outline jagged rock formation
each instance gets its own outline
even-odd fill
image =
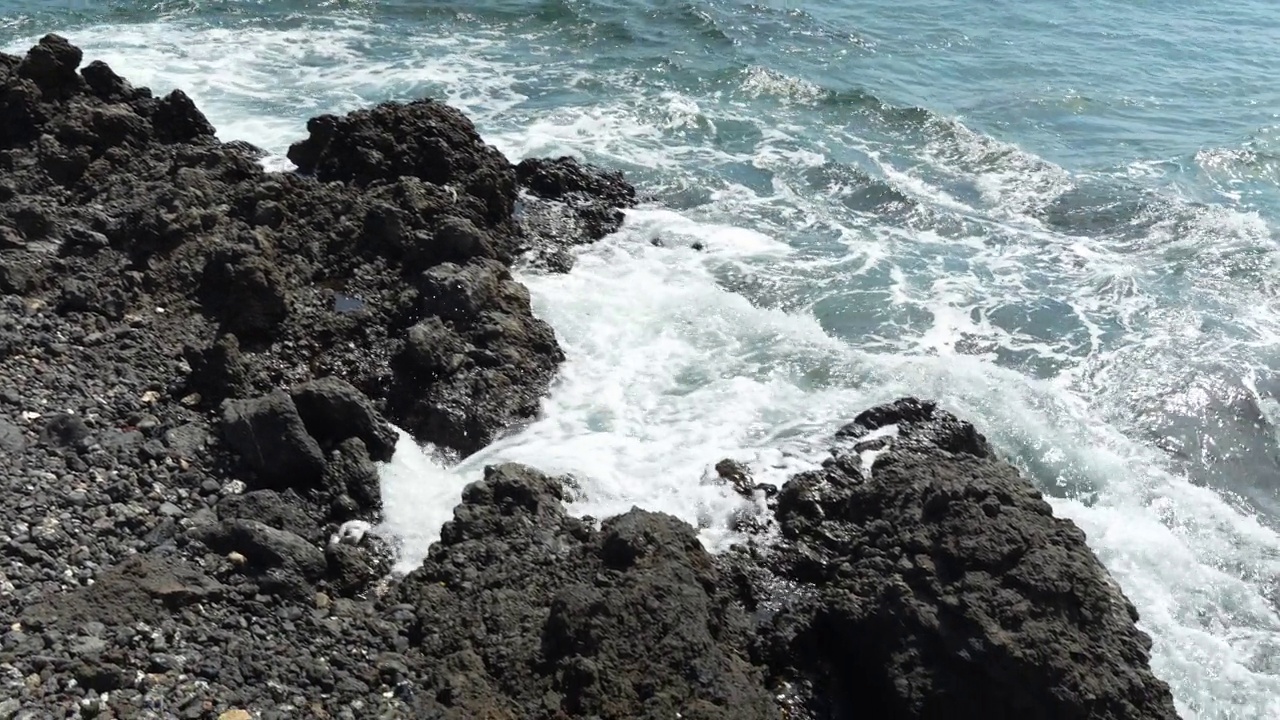
[[[509,164],[456,109],[429,100],[316,118],[290,153],[300,172],[266,173],[254,147],[221,141],[191,100],[178,91],[157,99],[53,35],[22,57],[0,56],[0,502],[7,520],[0,536],[0,717],[265,717],[508,718],[1082,718],[1164,720],[1175,716],[1167,687],[1149,673],[1147,638],[1134,626],[1135,613],[1069,522],[1057,519],[1029,483],[995,455],[977,430],[926,402],[907,400],[868,410],[840,433],[830,462],[777,488],[754,484],[745,466],[719,463],[727,491],[768,496],[771,515],[745,527],[777,528],[782,538],[712,557],[680,520],[638,509],[596,524],[566,514],[563,481],[517,465],[494,467],[468,489],[422,568],[384,587],[391,550],[366,531],[381,511],[375,464],[396,452],[394,422],[417,436],[467,454],[534,412],[562,357],[551,329],[532,314],[528,295],[509,270],[518,261],[566,270],[571,246],[615,231],[636,193],[620,176],[564,158]],[[884,450],[868,469],[859,452]]]

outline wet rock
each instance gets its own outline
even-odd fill
[[[596,202],[603,202],[618,207],[630,207],[636,204],[636,190],[620,173],[589,164],[581,163],[573,157],[565,156],[554,159],[544,158],[531,158],[522,161],[515,167],[520,184],[539,196],[547,199],[560,200],[570,197],[584,197]]]
[[[811,710],[840,716],[862,707],[893,718],[960,718],[991,715],[1027,717],[1176,718],[1169,689],[1149,671],[1150,639],[1133,625],[1138,615],[1085,543],[1085,536],[1071,521],[1055,518],[1048,503],[1012,466],[996,458],[973,427],[929,403],[906,399],[862,413],[844,434],[856,436],[895,423],[898,431],[868,477],[840,461],[798,476],[782,487],[776,515],[784,540],[769,555],[773,571],[785,582],[811,588],[807,596],[774,614],[763,630],[765,653],[774,672],[808,690]]]
[[[736,492],[748,498],[753,496],[755,485],[747,466],[731,459],[723,459],[715,465],[715,471],[720,479],[730,484]]]
[[[516,167],[518,182],[533,194],[525,203],[523,223],[536,238],[559,238],[551,245],[576,245],[583,242],[593,242],[620,228],[625,217],[621,210],[636,206],[636,190],[618,173],[565,157],[553,159],[533,158],[523,160]],[[554,200],[553,205],[535,200]]]
[[[735,718],[776,717],[776,708],[749,656],[746,618],[718,589],[720,576],[689,525],[668,516],[636,510],[606,522],[600,531],[564,513],[562,482],[515,464],[488,468],[484,479],[470,486],[423,567],[408,578],[399,593],[414,610],[417,651],[435,660],[426,669],[424,692],[416,697],[416,710],[429,714],[451,706],[470,716],[499,708],[516,716],[562,713],[572,717],[670,717]],[[477,644],[468,639],[468,628],[487,627],[487,641]]]

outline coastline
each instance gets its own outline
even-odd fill
[[[158,99],[91,62],[65,41],[48,37],[24,59],[4,58],[2,116],[8,133],[0,289],[6,295],[4,448],[17,458],[6,484],[21,517],[3,546],[24,568],[5,597],[6,710],[212,718],[240,709],[275,716],[534,717],[538,716],[841,717],[851,712],[848,680],[875,666],[890,674],[863,689],[889,717],[960,717],[996,702],[1030,717],[1176,717],[1168,689],[1148,669],[1149,640],[1133,626],[1135,615],[1070,522],[1054,520],[1029,483],[993,454],[973,428],[923,402],[903,402],[859,415],[824,471],[792,478],[770,509],[785,538],[777,545],[709,557],[684,523],[638,510],[606,521],[600,529],[563,514],[563,483],[526,468],[501,465],[469,489],[424,567],[393,588],[378,588],[392,551],[361,530],[379,517],[374,461],[389,458],[393,437],[384,417],[426,440],[466,453],[482,447],[505,426],[533,415],[563,355],[508,269],[517,259],[571,273],[570,247],[615,230],[635,191],[618,175],[560,159],[512,165],[485,144],[462,113],[430,100],[314,119],[293,156],[300,173],[267,173],[244,143],[218,143],[211,125],[180,91]],[[884,512],[921,502],[920,526],[863,510],[879,502]],[[864,433],[893,425],[899,437],[861,447]],[[912,617],[913,632],[875,635],[872,629]],[[823,655],[813,643],[841,637],[843,651]],[[872,467],[854,460],[870,449],[885,450]],[[1014,518],[1010,536],[994,535],[1005,515]],[[966,620],[959,629],[938,619],[949,613]],[[877,486],[897,469],[903,482]]]

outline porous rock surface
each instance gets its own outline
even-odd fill
[[[692,526],[640,508],[598,523],[566,514],[567,482],[515,464],[492,467],[468,489],[422,567],[400,580],[386,578],[392,549],[366,530],[381,512],[375,463],[394,457],[398,424],[417,437],[467,454],[534,411],[562,356],[550,328],[532,315],[528,294],[510,275],[516,261],[567,269],[569,247],[614,230],[636,195],[622,177],[566,158],[507,163],[458,111],[433,101],[383,105],[342,117],[316,117],[290,153],[298,173],[267,173],[252,146],[222,142],[188,97],[177,91],[157,99],[59,38],[50,35],[23,57],[0,56],[0,506],[0,717],[201,718],[1173,718],[1169,690],[1148,669],[1149,639],[1134,626],[1136,614],[1068,521],[1056,519],[1035,490],[968,425],[923,401],[905,400],[866,411],[838,435],[830,462],[777,488],[753,484],[744,465],[718,463],[727,491],[769,498],[754,541],[718,556],[705,552]],[[867,441],[867,433],[892,425],[897,433]],[[883,449],[869,469],[858,452]]]
[[[909,398],[864,411],[839,433],[842,441],[820,470],[795,476],[778,493],[775,514],[782,538],[744,564],[743,604],[768,616],[760,628],[758,650],[775,677],[788,681],[815,717],[856,717],[874,709],[874,716],[892,718],[1177,718],[1168,686],[1149,671],[1151,639],[1134,625],[1139,615],[1086,544],[1084,533],[1073,522],[1055,517],[1039,492],[1012,466],[998,457],[976,428],[925,401]],[[864,440],[873,431],[891,428],[895,432]],[[880,450],[868,467],[863,450]]]

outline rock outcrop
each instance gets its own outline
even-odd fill
[[[322,116],[309,122],[310,136],[290,149],[299,173],[267,173],[256,160],[261,153],[241,143],[219,143],[209,122],[180,90],[158,99],[144,88],[134,88],[99,62],[77,71],[82,53],[63,39],[50,36],[25,57],[0,59],[0,118],[9,130],[0,144],[0,228],[3,289],[110,332],[123,324],[148,340],[168,391],[210,408],[229,397],[258,394],[327,376],[339,376],[373,399],[396,422],[423,439],[470,454],[511,423],[532,416],[562,356],[550,327],[533,316],[527,292],[510,275],[509,264],[536,244],[517,219],[517,168],[480,138],[471,122],[457,110],[432,100],[382,105],[344,117]],[[627,203],[629,186],[618,176],[573,191],[573,205]],[[567,232],[537,235],[541,246],[579,242]]]
[[[848,717],[874,709],[877,717],[913,719],[985,717],[1034,718],[1177,718],[1168,686],[1149,671],[1151,639],[1135,626],[1139,615],[1086,544],[1084,533],[1072,522],[1054,516],[1048,503],[1018,471],[996,455],[975,427],[924,401],[906,399],[865,411],[840,433],[846,442],[820,470],[796,476],[781,489],[775,510],[782,539],[757,558],[770,572],[756,575],[744,598],[750,608],[773,608],[760,636],[760,648],[776,679],[790,683],[817,717]],[[895,432],[866,442],[868,433],[889,428]],[[860,450],[880,450],[868,466]]]
[[[370,688],[330,662],[321,670],[309,658],[395,648],[389,622],[378,619],[371,606],[393,550],[368,530],[382,509],[375,464],[391,458],[398,438],[388,419],[423,439],[464,454],[476,451],[511,424],[532,417],[563,356],[551,329],[533,315],[528,294],[511,276],[511,265],[529,252],[551,253],[589,239],[574,227],[532,231],[520,220],[517,169],[482,139],[459,111],[434,101],[384,105],[344,117],[317,117],[293,152],[299,172],[267,172],[259,162],[266,153],[243,142],[220,142],[213,126],[181,90],[159,97],[130,83],[59,36],[47,36],[23,56],[0,55],[0,491],[7,526],[0,532],[0,612],[10,630],[0,641],[0,673],[17,673],[23,681],[0,692],[47,717],[92,707],[99,715],[212,717],[238,702],[258,709],[291,701],[271,688],[305,689],[308,699],[338,692],[344,708]],[[83,695],[111,691],[110,704]]]
[[[0,500],[7,520],[0,533],[0,716],[46,717],[715,718],[1015,718],[1163,720],[1176,717],[1167,686],[1152,676],[1136,614],[1070,522],[1056,518],[1037,492],[972,427],[928,403],[910,399],[865,411],[837,436],[831,460],[775,490],[727,460],[716,467],[726,491],[769,498],[759,542],[711,556],[684,521],[639,509],[597,523],[565,512],[565,482],[518,465],[492,467],[468,489],[422,567],[397,582],[386,577],[393,549],[369,531],[382,509],[375,463],[394,457],[398,424],[417,438],[468,454],[535,412],[563,354],[510,269],[517,261],[567,269],[570,247],[616,229],[636,193],[621,176],[565,158],[508,163],[458,110],[427,100],[314,119],[290,153],[300,172],[264,172],[257,148],[218,141],[213,127],[180,90],[157,99],[53,35],[21,57],[0,54]]]

